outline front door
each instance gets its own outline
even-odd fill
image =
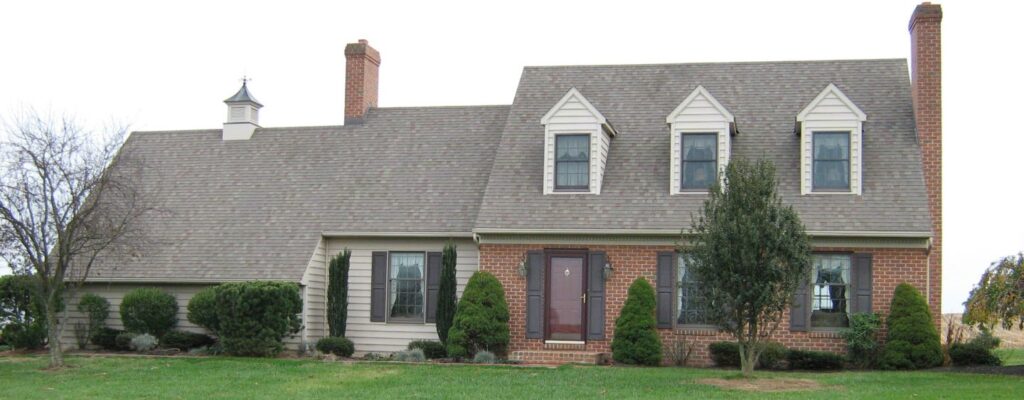
[[[586,260],[585,253],[577,252],[558,252],[549,254],[546,280],[547,284],[546,325],[546,339],[561,341],[583,341],[584,337],[585,315],[585,290]]]

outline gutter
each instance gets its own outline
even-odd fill
[[[344,231],[324,231],[320,234],[324,237],[395,237],[418,238],[474,238],[474,232],[372,232]]]
[[[490,234],[547,234],[554,235],[558,234],[573,235],[585,234],[594,235],[633,235],[656,236],[678,236],[688,232],[672,229],[516,229],[494,228],[483,228],[472,231],[475,236]],[[859,237],[906,238],[932,238],[931,232],[871,231],[807,231],[808,236],[815,237],[842,237],[846,238]]]

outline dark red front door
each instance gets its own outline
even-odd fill
[[[585,255],[577,253],[555,253],[548,256],[547,283],[546,328],[548,340],[577,341],[583,341],[584,335],[585,271],[586,273]]]

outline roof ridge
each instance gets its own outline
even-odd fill
[[[530,65],[524,66],[524,69],[564,68],[610,67],[634,67],[657,66],[712,65],[732,65],[755,64],[782,64],[805,63],[853,62],[874,61],[901,61],[906,62],[906,58],[892,57],[894,58],[876,58],[854,59],[826,59],[804,60],[781,60],[771,61],[767,60],[753,61],[721,61],[670,63],[613,64],[577,64],[555,65]]]

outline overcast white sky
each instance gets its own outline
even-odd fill
[[[0,114],[26,105],[72,114],[94,125],[113,119],[129,122],[135,130],[219,128],[226,114],[223,100],[237,91],[243,73],[252,77],[252,92],[266,106],[261,112],[262,126],[338,125],[343,121],[344,45],[363,37],[382,53],[380,106],[511,104],[523,65],[612,64],[821,59],[909,58],[907,23],[917,1],[672,1],[668,2],[622,1],[606,6],[594,1],[421,2],[275,2],[273,6],[253,0],[242,2],[203,1],[145,2],[20,1],[0,3]],[[1024,217],[1019,208],[1024,195],[1019,157],[1024,140],[1020,127],[1007,118],[1021,114],[1022,75],[1020,71],[1021,3],[949,0],[942,2],[944,10],[943,32],[945,244],[942,311],[959,312],[970,288],[992,260],[1024,250]]]

